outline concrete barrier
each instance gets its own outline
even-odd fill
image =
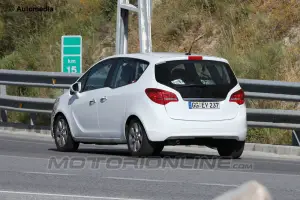
[[[272,200],[272,198],[266,187],[265,187],[256,181],[250,181],[245,183],[239,187],[231,190],[218,197],[212,200]]]

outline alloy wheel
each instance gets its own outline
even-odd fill
[[[65,143],[66,145],[68,135],[67,134],[67,125],[64,119],[59,119],[57,122],[55,133],[57,134],[55,134],[56,136],[56,140],[59,146],[61,147],[65,146]]]
[[[142,142],[143,138],[142,134],[142,130],[139,124],[138,123],[134,123],[134,125],[133,123],[129,130],[129,145],[132,151],[134,152],[138,152],[142,146]]]

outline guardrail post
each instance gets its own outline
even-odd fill
[[[35,113],[30,113],[30,126],[34,126],[36,124],[37,114]]]
[[[292,146],[300,146],[300,134],[299,130],[293,130],[292,133]]]
[[[8,121],[7,118],[7,111],[2,109],[0,109],[1,113],[1,116],[2,122],[7,122]],[[0,94],[1,96],[5,96],[6,94],[6,85],[0,85]]]

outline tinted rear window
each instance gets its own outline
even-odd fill
[[[179,60],[177,61],[170,61],[162,64],[156,65],[155,70],[155,74],[157,82],[177,90],[179,91],[183,98],[225,98],[230,90],[238,83],[230,67],[227,63],[215,61],[197,61]]]

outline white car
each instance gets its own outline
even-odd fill
[[[191,55],[176,53],[136,53],[111,56],[100,61],[94,65],[71,86],[69,91],[58,98],[55,103],[51,119],[51,128],[53,137],[58,150],[63,151],[77,151],[79,143],[92,144],[127,144],[129,150],[133,156],[147,156],[159,154],[166,145],[205,145],[211,148],[216,148],[221,156],[228,156],[232,158],[239,158],[243,152],[247,131],[246,106],[243,92],[227,60],[222,58],[209,56]]]

